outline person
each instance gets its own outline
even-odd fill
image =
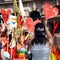
[[[0,60],[6,60],[5,56],[4,55],[4,51],[2,47],[1,42],[0,43]]]
[[[32,60],[49,60],[50,58],[50,50],[49,46],[50,48],[49,44],[52,45],[53,43],[52,37],[47,26],[47,20],[43,20],[44,23],[42,23],[41,17],[39,12],[37,11],[32,11],[30,15],[30,16],[33,20],[34,21],[40,21],[36,24],[35,25],[35,31],[34,29],[35,36],[33,40],[31,40],[31,49],[30,50],[32,54]],[[47,38],[46,36],[47,34]],[[34,12],[34,13],[33,14],[33,12]],[[31,16],[32,15],[34,16]]]
[[[55,33],[54,36],[53,41],[53,45],[51,51],[51,56],[55,56],[56,57],[52,57],[56,59],[54,60],[60,60],[60,33]],[[50,60],[52,60],[52,59],[51,57]]]
[[[4,51],[2,45],[1,35],[1,31],[0,34],[0,60],[6,60],[6,59],[4,55]]]
[[[14,60],[16,51],[16,44],[15,35],[11,35],[13,34],[12,31],[9,35],[9,45],[8,43],[9,51],[10,55],[12,60]],[[14,53],[14,54],[13,55],[13,53]]]
[[[7,33],[3,32],[1,34],[2,41],[2,45],[4,49],[4,51],[5,51],[9,50],[7,48],[7,41],[6,34]]]

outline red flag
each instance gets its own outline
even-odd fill
[[[54,25],[52,33],[52,36],[54,36],[55,32],[56,31],[58,27],[58,23],[54,21]]]
[[[21,26],[23,26],[24,22],[24,19],[23,21],[22,16],[19,17],[19,18]]]
[[[12,12],[9,10],[5,10],[3,7],[2,9],[2,18],[5,24],[8,20],[9,16],[9,14]]]

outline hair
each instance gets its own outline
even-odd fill
[[[43,35],[39,35],[41,36],[36,36],[32,41],[32,45],[37,44],[47,44],[45,43],[49,40]]]
[[[34,29],[35,37],[32,41],[32,46],[35,42],[35,44],[46,44],[46,43],[48,40],[46,36],[45,35],[45,28],[44,24],[40,23],[39,23],[35,25],[35,31]]]
[[[45,37],[45,27],[43,23],[39,23],[35,25],[35,35],[37,36],[44,35]]]
[[[22,35],[27,36],[28,32],[25,30],[24,29]]]
[[[7,31],[8,31],[6,26],[5,25],[5,30],[1,33],[1,37],[7,37]]]
[[[11,42],[12,38],[12,34],[10,32],[9,37],[9,44]]]
[[[40,14],[36,9],[35,11],[31,11],[29,15],[33,20],[34,22],[37,18],[40,19],[41,18]]]

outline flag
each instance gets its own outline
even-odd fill
[[[23,0],[19,0],[19,9],[22,16],[23,18],[25,15],[25,13],[22,1]]]

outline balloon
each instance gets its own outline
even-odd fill
[[[20,52],[23,53],[27,52],[26,51],[26,49],[25,48],[21,48]]]
[[[2,8],[2,18],[5,24],[8,20],[9,18],[9,14],[12,12],[9,10],[5,10],[7,9]]]
[[[59,11],[60,10],[56,7],[52,7],[49,3],[45,3],[43,6],[43,11],[45,16],[47,20],[50,18],[56,17],[58,15]]]
[[[32,19],[33,18],[27,18],[26,25],[28,29],[30,32],[34,31],[35,27],[34,28],[34,23]]]

